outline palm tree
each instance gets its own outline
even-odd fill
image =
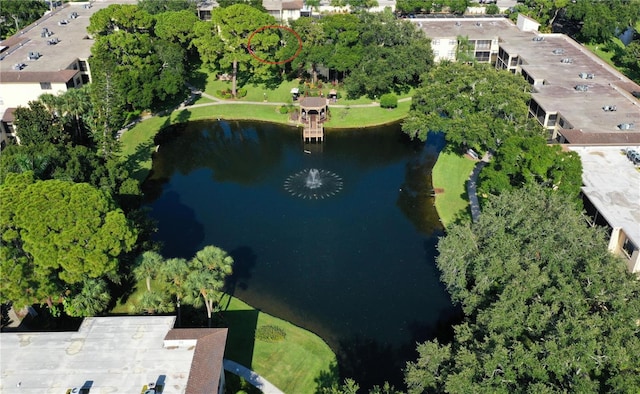
[[[181,314],[180,303],[186,292],[185,285],[189,272],[189,266],[186,259],[180,258],[171,258],[165,262],[161,269],[161,275],[169,285],[168,291],[175,296],[176,300],[178,327],[181,326]]]
[[[151,293],[151,280],[156,278],[163,264],[164,260],[161,255],[154,251],[146,251],[136,259],[136,264],[133,270],[133,273],[137,281],[145,279],[147,290]]]
[[[218,312],[218,299],[222,292],[226,277],[232,274],[233,258],[226,253],[226,251],[214,246],[207,246],[200,251],[196,255],[189,263],[190,269],[186,281],[186,287],[188,291],[186,299],[192,303],[196,308],[204,304],[206,307],[209,327],[211,327],[211,320],[213,312]]]
[[[84,285],[80,293],[70,298],[65,298],[63,301],[65,311],[69,316],[80,317],[94,316],[100,313],[106,309],[111,299],[111,296],[106,281],[99,279],[89,279],[84,282]]]
[[[138,303],[135,309],[135,312],[139,313],[143,312],[148,314],[165,313],[171,311],[171,304],[166,294],[156,291],[147,291],[142,294],[138,299]]]
[[[83,131],[84,127],[83,126],[82,117],[88,113],[91,107],[91,102],[88,88],[88,84],[82,87],[75,89],[70,89],[63,93],[59,98],[61,114],[65,120],[65,124],[73,123],[73,128],[74,142],[79,143],[84,142],[85,137]]]

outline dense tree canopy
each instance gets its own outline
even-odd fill
[[[39,19],[49,8],[45,2],[38,0],[3,0],[0,6],[0,41],[14,34],[24,27],[25,27]]]
[[[456,326],[453,342],[446,344],[428,342],[418,346],[419,359],[408,364],[405,379],[410,393],[444,392],[455,393],[481,393],[634,392],[640,385],[640,363],[635,355],[640,351],[638,320],[640,313],[640,283],[635,276],[627,273],[624,262],[607,251],[603,231],[587,226],[583,217],[563,195],[546,191],[537,185],[501,194],[488,202],[477,224],[453,224],[439,244],[437,262],[444,282],[454,301],[462,306],[466,316],[464,322]]]
[[[369,13],[360,15],[362,28],[359,40],[363,49],[363,55],[359,64],[352,68],[348,76],[345,80],[345,86],[350,96],[357,97],[364,95],[371,97],[378,97],[389,92],[407,92],[411,87],[419,85],[419,77],[430,69],[433,64],[433,55],[430,42],[425,36],[422,30],[417,29],[412,23],[396,19],[390,11],[381,13]]]
[[[563,152],[559,145],[547,145],[545,139],[537,136],[531,137],[512,136],[507,138],[500,146],[489,165],[481,171],[480,176],[479,192],[484,195],[501,193],[533,184],[538,184],[561,193],[578,201],[582,183],[582,165],[579,155],[575,152]]]
[[[256,80],[269,75],[270,71],[277,69],[270,64],[259,61],[249,53],[248,41],[251,34],[262,27],[275,24],[275,18],[246,4],[236,4],[228,7],[214,9],[211,22],[200,22],[200,26],[196,27],[196,38],[192,41],[198,49],[203,63],[213,69],[221,73],[229,73],[232,77],[232,94],[236,96],[236,87],[238,72],[248,73]],[[271,61],[278,61],[279,59],[269,59],[269,54],[275,54],[280,46],[280,37],[276,29],[266,29],[252,38],[251,47],[252,51],[259,54],[259,58]]]
[[[23,174],[9,174],[0,189],[0,199],[3,203],[3,208],[0,212],[0,229],[3,242],[0,247],[2,271],[8,280],[2,280],[2,301],[12,301],[19,306],[46,301],[51,305],[64,295],[63,290],[66,286],[81,283],[90,278],[117,277],[119,260],[122,254],[131,250],[136,242],[137,233],[122,211],[118,209],[110,196],[88,184],[56,180],[34,181],[32,173],[28,172]]]
[[[528,119],[529,84],[520,76],[514,75],[506,71],[497,71],[483,65],[442,62],[423,77],[421,88],[417,89],[412,101],[412,107],[402,126],[404,132],[414,138],[425,140],[429,131],[444,131],[447,142],[459,147],[472,147],[480,150],[495,149],[510,135],[524,135],[543,132],[540,128],[533,125]]]
[[[624,31],[630,27],[634,27],[636,23],[640,20],[640,0],[609,0],[605,2],[596,0],[577,0],[569,3],[566,9],[566,17],[580,25],[579,35],[579,39],[584,42],[605,43]]]

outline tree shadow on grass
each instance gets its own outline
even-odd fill
[[[255,343],[255,335],[259,311],[254,309],[240,310],[223,311],[221,314],[222,319],[221,324],[229,329],[227,339],[225,351],[225,358],[235,361],[248,368],[252,368],[252,362]]]
[[[316,394],[322,394],[324,391],[324,389],[329,389],[336,386],[340,383],[340,375],[338,366],[336,362],[332,362],[329,366],[327,370],[322,370],[318,376],[313,380],[316,384]]]

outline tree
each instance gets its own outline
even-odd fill
[[[311,68],[312,76],[312,83],[317,84],[317,66],[325,60],[325,55],[323,45],[326,41],[326,36],[321,22],[313,18],[300,18],[292,22],[292,28],[300,35],[301,39],[305,44],[303,46],[299,56],[294,59],[292,63],[293,68],[298,71],[298,75],[304,73],[307,68]]]
[[[34,181],[32,173],[8,174],[3,185],[0,186],[0,199],[3,203],[3,208],[0,212],[0,233],[3,242],[0,246],[3,268],[11,271],[19,280],[8,282],[2,281],[2,301],[12,301],[20,307],[37,302],[45,302],[51,307],[59,301],[65,287],[83,282],[90,278],[116,277],[118,273],[119,258],[124,253],[131,251],[136,241],[136,231],[121,210],[117,208],[110,195],[87,184],[56,180]]]
[[[108,287],[107,282],[101,279],[89,279],[84,282],[80,292],[73,296],[64,298],[63,302],[65,313],[74,317],[84,317],[95,316],[104,311],[107,307],[111,299]]]
[[[189,265],[186,259],[180,258],[172,258],[165,261],[163,265],[160,273],[166,283],[168,283],[168,290],[170,294],[175,295],[176,299],[176,305],[178,316],[177,315],[178,326],[181,326],[181,301],[186,294],[187,289],[186,288],[187,279],[189,274]]]
[[[443,131],[447,142],[458,148],[472,147],[479,150],[496,149],[501,142],[511,135],[542,135],[543,130],[528,119],[529,86],[524,79],[505,71],[498,71],[481,64],[467,64],[442,62],[422,77],[422,84],[413,97],[411,110],[402,127],[404,132],[413,137],[425,141],[429,131]]]
[[[48,9],[46,3],[39,0],[4,0],[0,9],[0,41],[16,33],[21,29],[29,25],[39,19]]]
[[[360,37],[360,41],[363,47],[363,55],[358,65],[353,68],[345,79],[345,86],[350,97],[357,97],[364,95],[374,98],[390,92],[400,93],[408,91],[412,86],[418,86],[420,75],[426,73],[431,67],[433,63],[433,56],[429,40],[425,37],[423,32],[407,21],[397,19],[389,10],[381,13],[364,13],[360,15],[362,29]],[[420,56],[415,55],[420,52]]]
[[[195,16],[196,8],[196,1],[188,0],[138,0],[137,6],[148,13],[154,15],[161,15],[165,13],[187,11]]]
[[[167,294],[161,292],[155,291],[148,291],[143,293],[142,293],[138,299],[138,302],[135,308],[134,312],[139,313],[153,314],[160,313],[166,313],[172,310],[171,302],[170,304]]]
[[[37,100],[28,102],[28,107],[17,107],[14,113],[16,131],[21,144],[26,145],[36,145],[48,141],[56,144],[65,142],[67,138],[58,117],[48,110],[42,102]]]
[[[129,33],[149,33],[153,26],[155,21],[152,15],[136,5],[130,4],[113,4],[108,7],[95,12],[90,18],[90,23],[87,29],[88,33],[98,36],[105,36],[118,31]]]
[[[154,31],[157,37],[168,42],[178,43],[185,48],[191,44],[191,41],[195,35],[194,26],[200,21],[194,12],[187,10],[179,11],[163,12],[155,17],[156,19]],[[152,0],[150,3],[154,3]]]
[[[437,265],[453,301],[460,304],[465,314],[464,322],[454,327],[454,337],[451,343],[426,342],[418,347],[419,359],[408,364],[405,377],[409,393],[440,392],[458,393],[479,392],[553,393],[558,392],[631,392],[640,386],[639,361],[631,356],[640,350],[637,321],[640,311],[640,284],[635,276],[627,273],[625,262],[608,252],[603,230],[586,226],[583,216],[567,197],[535,185],[502,194],[489,200],[477,224],[453,224],[438,245]]]
[[[538,136],[530,137],[512,136],[502,143],[490,163],[480,174],[480,181],[478,189],[481,194],[496,194],[534,184],[538,184],[551,190],[556,190],[574,200],[575,204],[581,204],[579,196],[582,184],[582,167],[579,155],[575,152],[563,152],[559,145],[547,145],[545,139]]]
[[[601,43],[607,43],[628,28],[634,28],[640,17],[640,1],[636,0],[611,0],[604,2],[593,0],[577,0],[568,2],[565,14],[560,14],[564,18],[569,19],[570,24],[579,27],[578,37],[582,42]]]
[[[206,308],[209,325],[211,328],[212,313],[217,310],[217,303],[222,291],[226,277],[232,274],[233,258],[227,254],[224,250],[214,246],[205,246],[202,250],[201,249],[189,263],[189,273],[187,277],[185,286],[188,290],[186,300],[191,303],[196,307],[198,307],[204,304]]]
[[[72,135],[72,141],[77,144],[88,144],[89,137],[87,128],[83,119],[91,112],[91,103],[89,86],[85,85],[80,88],[67,90],[58,97],[58,104],[63,122],[68,134]],[[42,100],[42,95],[40,99]]]
[[[146,251],[136,259],[136,263],[133,269],[134,275],[137,281],[145,280],[147,291],[151,293],[151,280],[156,278],[159,274],[164,263],[163,257],[158,253],[154,251]]]
[[[214,9],[212,13],[212,20],[207,27],[201,25],[196,29],[197,36],[193,42],[200,52],[203,63],[220,72],[230,72],[232,77],[232,94],[235,98],[237,94],[237,79],[239,71],[248,71],[257,78],[268,73],[272,66],[259,61],[249,53],[248,42],[249,36],[259,28],[275,24],[275,19],[271,16],[245,4],[236,4],[228,7]],[[255,53],[262,54],[262,58],[268,57],[271,52],[275,53],[280,44],[280,38],[274,29],[265,29],[259,34],[253,36],[250,49]]]

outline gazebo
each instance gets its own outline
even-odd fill
[[[300,102],[300,120],[304,126],[303,133],[303,141],[308,142],[315,141],[319,142],[323,141],[323,122],[326,120],[328,109],[327,99],[322,97],[304,97]]]

